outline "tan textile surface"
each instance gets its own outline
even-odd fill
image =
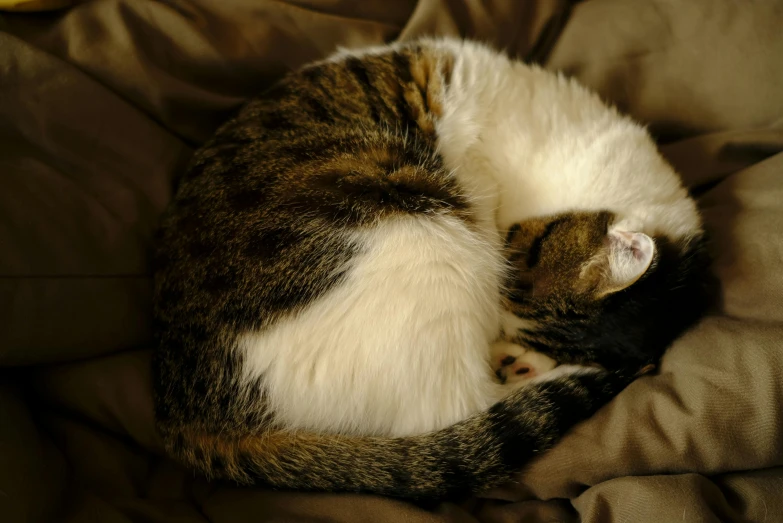
[[[653,0],[520,1],[516,0],[98,0],[53,13],[0,15],[0,520],[92,522],[409,521],[593,521],[598,522],[783,521],[783,94],[783,1]],[[479,37],[511,52],[575,76],[650,126],[666,155],[698,192],[712,238],[722,299],[710,315],[672,347],[658,375],[640,379],[592,419],[585,422],[509,484],[478,499],[426,508],[372,496],[291,493],[208,484],[163,458],[153,423],[148,364],[150,352],[148,250],[151,233],[191,152],[243,100],[306,61],[323,57],[336,48],[413,38],[426,33]]]

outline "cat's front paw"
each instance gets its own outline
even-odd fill
[[[499,341],[492,345],[492,364],[495,374],[503,384],[516,384],[525,383],[552,370],[557,366],[557,362],[549,357],[531,350],[527,350],[519,345],[503,341]]]

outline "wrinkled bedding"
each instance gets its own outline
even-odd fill
[[[477,0],[100,0],[46,13],[0,13],[0,520],[89,522],[400,521],[577,521],[599,522],[783,521],[783,91],[783,1],[706,0],[630,2],[626,0],[557,1]],[[646,124],[699,199],[711,236],[720,296],[710,315],[673,345],[658,375],[643,377],[502,488],[462,503],[425,507],[372,496],[280,492],[207,483],[164,458],[153,424],[150,377],[150,286],[148,254],[152,230],[192,152],[244,99],[274,82],[284,72],[336,49],[413,38],[422,34],[461,35],[483,39],[511,53],[576,77]]]

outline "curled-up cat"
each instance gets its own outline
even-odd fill
[[[153,362],[158,425],[171,455],[211,477],[287,488],[366,492],[412,498],[433,498],[481,491],[501,482],[618,393],[638,370],[658,360],[668,344],[699,317],[704,306],[702,230],[695,204],[644,130],[571,80],[510,59],[479,44],[452,40],[426,40],[339,54],[287,76],[261,97],[250,102],[198,151],[161,225],[155,264],[155,326],[158,345]],[[575,365],[554,366],[554,362],[603,365],[603,370]]]

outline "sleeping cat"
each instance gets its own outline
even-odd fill
[[[638,371],[659,358],[669,343],[698,318],[704,306],[702,230],[696,207],[645,131],[572,81],[510,59],[477,43],[444,39],[344,52],[290,74],[223,126],[196,155],[159,230],[155,278],[156,349],[154,375],[158,424],[170,454],[211,477],[289,488],[365,492],[412,498],[434,498],[481,491],[501,482],[620,391]],[[604,370],[576,365],[555,366],[555,362],[604,366]]]

